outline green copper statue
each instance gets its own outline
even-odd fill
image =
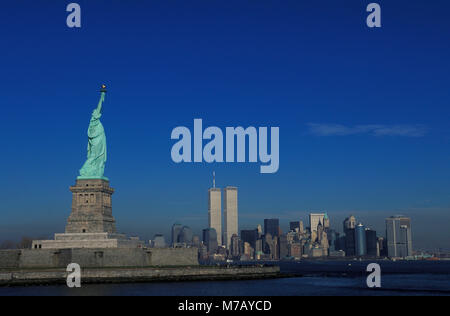
[[[91,118],[88,131],[87,159],[80,171],[80,175],[77,179],[107,179],[103,177],[105,165],[107,158],[107,153],[106,138],[103,126],[100,120],[102,113],[102,104],[104,100],[106,92],[106,86],[102,85],[100,100],[97,107],[93,112]]]

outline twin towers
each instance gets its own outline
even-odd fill
[[[217,241],[219,246],[222,245],[229,249],[231,244],[231,239],[233,235],[238,236],[238,188],[229,186],[223,189],[224,193],[224,217],[223,221],[224,227],[222,234],[222,193],[220,188],[216,188],[215,183],[215,174],[213,171],[213,187],[208,190],[208,208],[209,228],[215,228],[217,235]]]

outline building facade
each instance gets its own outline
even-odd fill
[[[279,235],[279,219],[265,219],[264,222],[264,233],[265,235],[270,234],[272,238],[273,237],[278,237]]]
[[[310,225],[310,229],[311,233],[316,232],[319,224],[320,222],[323,226],[325,214],[323,213],[311,213],[309,216]]]
[[[355,231],[355,236],[356,256],[357,256],[361,257],[366,255],[367,253],[366,238],[365,226],[361,223],[360,223],[356,226]]]
[[[217,235],[217,241],[219,245],[222,245],[222,228],[221,205],[221,192],[220,188],[213,187],[208,190],[208,224],[210,229],[212,228],[216,231]]]
[[[230,249],[231,239],[232,235],[238,235],[238,189],[235,187],[226,187],[224,190],[224,224],[223,245]]]
[[[412,255],[413,250],[412,247],[411,219],[407,217],[401,216],[393,216],[386,219],[386,226],[387,248],[387,252],[389,257],[394,258],[404,258]]]

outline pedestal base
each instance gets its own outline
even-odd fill
[[[136,248],[143,247],[144,243],[137,239],[128,238],[122,234],[98,233],[65,233],[61,234],[55,234],[55,240],[34,240],[32,244],[32,249],[66,249],[89,248]]]

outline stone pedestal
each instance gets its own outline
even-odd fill
[[[112,206],[111,199],[114,189],[109,186],[109,181],[102,179],[77,179],[76,185],[70,187],[72,194],[72,210],[68,220],[65,232],[70,234],[75,233],[108,233],[112,234],[116,233],[116,229],[115,220],[112,215]]]
[[[66,225],[65,233],[61,234],[55,234],[55,240],[34,240],[32,244],[32,249],[57,249],[80,248],[135,248],[144,246],[142,242],[136,238],[128,238],[122,234],[117,234],[115,220],[112,214],[112,208],[111,197],[114,191],[109,185],[109,180],[104,178],[100,179],[82,179],[78,178],[75,186],[70,187],[72,194],[72,209]]]

